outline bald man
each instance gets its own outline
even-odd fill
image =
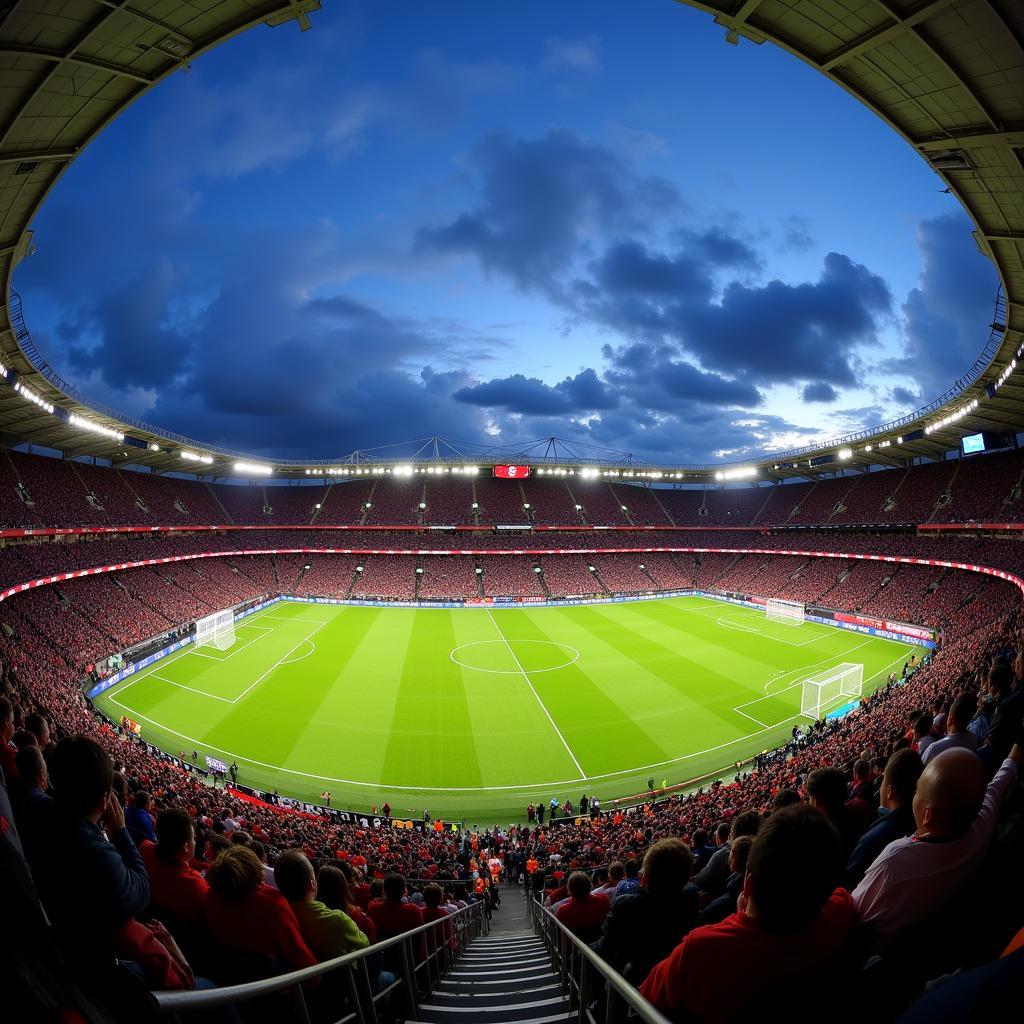
[[[983,764],[974,753],[965,749],[946,750],[930,760],[920,777],[913,803],[915,830],[911,836],[891,842],[870,867],[852,894],[859,920],[874,933],[874,948],[884,948],[899,930],[924,922],[953,897],[979,866],[989,846],[1005,792],[1016,779],[1024,752],[1019,744],[1014,747],[986,789]]]

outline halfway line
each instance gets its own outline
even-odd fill
[[[586,780],[587,776],[551,715],[537,692],[528,675],[521,664],[509,642],[489,609],[487,609],[487,614],[502,640],[505,644],[518,669],[566,750],[580,774],[581,780]]]

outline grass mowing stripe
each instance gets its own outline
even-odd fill
[[[446,655],[457,644],[450,612],[438,610],[413,613],[412,629],[399,678],[399,687],[382,769],[382,781],[400,785],[419,779],[424,786],[441,785],[481,785],[481,777],[474,732],[471,724],[462,672]]]
[[[557,672],[537,674],[535,684],[545,704],[564,729],[575,750],[579,750],[591,776],[622,768],[627,764],[646,763],[668,756],[664,748],[633,719],[627,709],[591,678],[584,658]],[[510,620],[505,632],[514,640],[553,640],[548,630],[560,630],[559,619],[516,610],[502,613],[502,621]],[[582,611],[582,607],[573,607],[571,613]]]
[[[487,614],[508,650],[515,664],[530,690],[533,694],[544,713],[579,773],[581,779],[586,778],[586,774],[558,726],[537,691],[529,676],[523,668],[509,641],[494,618],[493,614],[488,609]]]

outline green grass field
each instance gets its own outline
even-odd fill
[[[232,649],[185,648],[101,695],[96,704],[115,720],[126,714],[143,725],[143,737],[173,753],[194,749],[240,765],[239,782],[304,799],[317,799],[325,788],[333,792],[333,806],[364,809],[388,799],[397,813],[421,813],[491,822],[519,818],[528,802],[595,794],[606,800],[641,791],[648,776],[674,784],[712,773],[784,740],[798,719],[802,679],[845,661],[863,663],[865,692],[874,689],[915,648],[808,622],[798,626],[768,622],[763,612],[701,598],[687,597],[603,605],[498,609],[417,609],[278,603],[238,623]]]

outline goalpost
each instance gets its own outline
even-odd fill
[[[860,697],[863,689],[863,664],[843,663],[823,672],[809,677],[803,681],[801,696],[801,715],[817,720],[823,716],[829,707],[843,701],[847,703]]]
[[[196,630],[195,647],[211,644],[222,651],[229,649],[235,641],[234,610],[227,608],[196,620]]]
[[[774,598],[768,598],[765,603],[765,612],[768,620],[800,625],[805,621],[805,605],[801,602],[791,601]]]

